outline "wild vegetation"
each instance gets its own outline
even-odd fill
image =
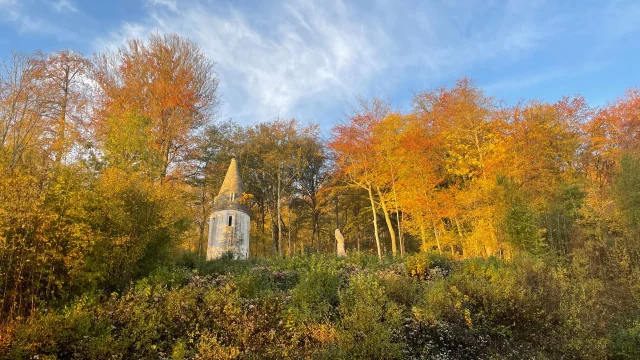
[[[598,109],[578,95],[551,103],[535,100],[508,106],[488,96],[469,79],[462,78],[452,86],[415,93],[411,109],[398,111],[381,99],[361,99],[325,138],[317,125],[281,118],[246,126],[218,118],[218,80],[213,59],[208,59],[195,43],[175,35],[156,34],[145,40],[131,40],[118,50],[87,57],[72,51],[27,54],[16,52],[0,66],[0,358],[196,358],[200,359],[281,358],[386,358],[390,359],[529,358],[639,358],[640,342],[640,91],[633,89]],[[218,260],[205,263],[207,219],[231,157],[238,160],[252,219],[250,261]],[[345,236],[348,258],[335,257],[334,229],[339,228]]]

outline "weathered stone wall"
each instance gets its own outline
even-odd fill
[[[215,259],[227,252],[232,252],[235,259],[247,259],[249,256],[249,242],[250,220],[249,215],[242,211],[234,210],[220,210],[213,213],[209,219],[209,234],[207,252],[207,260]],[[231,217],[231,225],[228,224]]]

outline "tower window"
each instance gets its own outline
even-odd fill
[[[232,224],[233,216],[228,216],[228,226],[232,226]]]

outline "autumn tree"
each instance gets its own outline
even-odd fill
[[[149,152],[153,161],[151,166],[160,178],[166,177],[173,166],[184,160],[185,156],[193,149],[194,139],[215,114],[216,106],[218,102],[218,78],[213,69],[214,63],[206,57],[200,48],[193,42],[174,34],[167,35],[153,34],[146,42],[139,40],[130,40],[116,52],[108,52],[96,56],[94,78],[99,87],[100,103],[97,113],[96,129],[103,140],[108,139],[126,138],[125,133],[121,136],[109,134],[134,127],[145,134],[138,145],[145,147],[138,151]]]
[[[360,109],[356,109],[353,115],[344,123],[335,126],[332,130],[332,139],[329,145],[335,154],[335,164],[343,180],[354,187],[367,191],[370,203],[378,257],[382,258],[382,250],[378,228],[377,203],[374,198],[374,193],[378,190],[377,175],[379,158],[376,154],[376,150],[374,146],[374,130],[377,125],[389,112],[389,108],[387,104],[379,100],[374,100],[371,105],[364,103]]]
[[[505,127],[502,156],[501,174],[505,176],[502,182],[504,194],[511,193],[506,200],[508,213],[506,221],[513,224],[514,216],[519,217],[524,221],[519,228],[530,242],[540,238],[536,229],[546,233],[547,244],[559,250],[565,248],[568,242],[568,235],[573,218],[568,216],[570,212],[575,214],[575,208],[580,201],[576,183],[578,156],[581,137],[580,127],[584,114],[591,112],[582,98],[566,98],[555,104],[532,102],[512,108],[513,116]],[[510,231],[512,239],[519,236]]]
[[[398,250],[395,230],[392,223],[390,215],[391,211],[395,210],[396,219],[400,241],[400,253],[404,255],[404,245],[402,239],[402,229],[396,185],[399,173],[399,168],[403,165],[402,162],[405,158],[401,156],[401,143],[402,135],[406,130],[407,119],[398,113],[390,113],[379,121],[374,128],[374,151],[376,155],[377,173],[377,184],[376,189],[380,204],[391,239],[392,254],[395,256]],[[390,209],[391,205],[395,209]]]
[[[92,286],[117,289],[132,278],[149,272],[169,255],[190,224],[187,208],[187,190],[181,181],[157,182],[171,172],[176,175],[194,146],[194,138],[215,112],[217,79],[212,69],[213,65],[192,42],[173,35],[154,35],[146,42],[132,40],[118,52],[98,55],[92,65],[80,55],[69,51],[51,54],[14,54],[11,60],[3,63],[0,78],[0,169],[4,175],[0,184],[0,269],[3,294],[0,315],[14,316],[32,311],[42,302],[71,296]],[[92,156],[70,156],[81,135],[98,137],[83,139],[92,144]],[[88,115],[92,117],[93,132],[84,131]],[[97,102],[91,103],[90,90],[97,90]]]
[[[396,190],[394,194],[399,200],[403,214],[406,214],[407,220],[404,227],[422,240],[422,249],[427,250],[427,234],[432,231],[438,251],[442,252],[443,247],[438,226],[440,220],[444,215],[441,210],[449,208],[446,197],[447,193],[440,185],[443,180],[439,165],[440,159],[438,151],[440,144],[437,134],[432,131],[430,122],[426,119],[415,115],[405,115],[403,131],[396,135],[397,146],[395,156],[398,179],[395,184]]]
[[[417,94],[413,100],[414,114],[427,123],[430,131],[440,144],[437,151],[440,157],[440,166],[443,179],[440,187],[448,190],[453,201],[446,202],[446,207],[440,207],[443,214],[434,228],[434,233],[443,233],[437,229],[448,229],[460,238],[470,236],[474,243],[483,242],[483,253],[490,255],[500,250],[499,241],[496,234],[497,219],[489,215],[495,214],[490,190],[495,179],[490,171],[497,140],[496,107],[492,98],[486,96],[470,79],[462,78],[451,88],[441,88]],[[453,242],[449,246],[453,253]]]
[[[306,147],[310,140],[317,137],[318,130],[316,125],[303,126],[295,119],[286,120],[276,119],[270,122],[258,124],[249,128],[247,132],[247,146],[240,158],[249,171],[245,175],[244,180],[248,190],[258,204],[264,204],[263,209],[271,220],[272,243],[274,252],[280,256],[284,255],[282,210],[286,199],[290,199],[296,192],[296,182],[310,165],[309,161],[314,161],[313,157],[308,156]]]
[[[38,149],[50,149],[49,142],[46,135],[49,130],[49,116],[53,110],[51,103],[51,93],[42,85],[43,69],[40,65],[42,58],[42,54],[28,54],[13,51],[11,61],[0,64],[0,158],[4,171],[11,171],[17,167],[26,155],[41,156],[48,156]]]
[[[296,177],[296,193],[307,207],[310,213],[311,237],[311,243],[316,242],[316,252],[320,250],[320,224],[322,211],[326,201],[320,193],[329,176],[329,167],[327,150],[318,136],[308,136],[302,139],[300,146],[300,158],[298,174]]]
[[[59,163],[63,161],[75,143],[84,135],[86,136],[87,118],[87,113],[90,102],[89,98],[90,88],[88,75],[91,69],[91,62],[78,53],[67,50],[44,56],[38,65],[42,68],[42,84],[51,97],[53,109],[50,115],[52,122],[52,136],[53,140],[52,149],[54,160]]]

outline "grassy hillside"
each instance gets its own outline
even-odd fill
[[[492,258],[457,261],[438,254],[419,254],[406,258],[378,260],[365,255],[340,258],[321,256],[301,257],[283,260],[256,260],[245,262],[223,259],[207,263],[183,262],[182,266],[163,269],[133,284],[122,294],[86,294],[62,309],[42,309],[30,322],[16,325],[11,338],[4,338],[2,353],[9,358],[58,359],[77,358],[98,359],[161,358],[184,359],[264,359],[300,358],[333,359],[371,358],[444,359],[479,358],[485,359],[636,358],[640,356],[639,288],[637,272],[608,281],[593,271],[593,266],[578,258],[562,265],[552,259],[520,258],[507,262]]]

